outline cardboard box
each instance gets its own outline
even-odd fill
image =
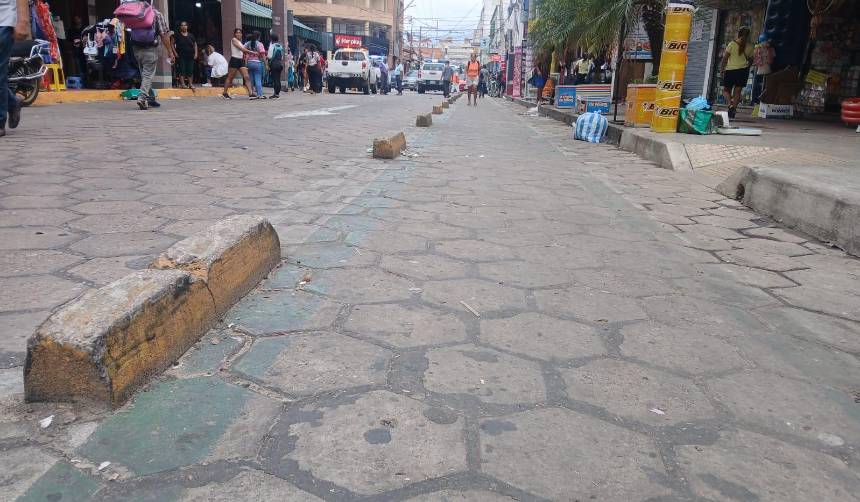
[[[794,113],[794,109],[793,105],[770,104],[761,102],[759,106],[758,115],[760,118],[771,119],[785,119],[792,118]]]

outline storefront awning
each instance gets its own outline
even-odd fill
[[[272,12],[271,8],[258,4],[251,0],[241,0],[240,4],[242,16],[242,25],[262,29],[271,29],[272,25]],[[330,34],[321,33],[294,19],[293,21],[294,35],[299,38],[309,41],[314,41],[324,50],[329,50],[332,44]]]

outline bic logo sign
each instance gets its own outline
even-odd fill
[[[642,110],[646,112],[651,112],[655,109],[655,104],[652,102],[643,102],[642,105]]]
[[[656,115],[661,118],[665,118],[676,117],[680,114],[678,108],[663,108],[661,107],[656,109]]]
[[[680,6],[676,7],[671,7],[669,10],[669,14],[687,14],[692,12],[691,8],[688,6]]]
[[[658,81],[658,90],[665,91],[672,91],[681,92],[683,85],[683,81]]]
[[[688,46],[688,41],[665,41],[664,43],[663,50],[669,52],[682,52],[687,50]]]

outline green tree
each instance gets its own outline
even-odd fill
[[[622,27],[631,28],[641,19],[651,45],[653,61],[653,75],[657,74],[663,42],[665,0],[541,0],[538,5],[536,18],[530,25],[529,38],[535,47],[563,50],[570,47],[582,47],[595,54],[612,47],[617,43]]]

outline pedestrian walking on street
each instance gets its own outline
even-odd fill
[[[289,91],[295,91],[298,85],[298,81],[297,74],[295,66],[295,60],[291,51],[287,51],[288,56],[286,65],[287,71],[287,87]]]
[[[198,57],[198,47],[194,35],[189,32],[188,22],[182,21],[179,26],[179,33],[174,36],[174,49],[178,56],[177,67],[179,84],[180,88],[185,87],[191,89],[193,82],[194,65]]]
[[[443,96],[447,99],[450,95],[452,81],[454,74],[453,68],[450,66],[450,62],[446,60],[445,65],[442,72],[443,90]]]
[[[308,54],[307,59],[307,71],[310,88],[310,92],[313,94],[317,94],[322,93],[322,84],[321,61],[320,55],[316,49],[311,49]]]
[[[750,27],[742,26],[738,31],[735,39],[728,43],[720,63],[720,71],[722,83],[722,94],[728,106],[728,112],[729,118],[735,118],[737,107],[741,99],[742,90],[746,87],[750,72],[750,68],[754,53],[754,49],[749,42]]]
[[[546,82],[545,72],[543,68],[542,62],[538,60],[533,71],[532,77],[529,79],[529,83],[537,89],[536,104],[539,107],[542,101],[543,92]]]
[[[485,64],[483,65],[480,72],[479,81],[479,86],[478,93],[481,98],[485,97],[487,93],[488,85],[490,77],[489,72]]]
[[[250,99],[267,99],[263,93],[262,80],[267,54],[264,45],[259,41],[260,33],[256,31],[250,34],[248,41],[245,45],[246,50],[246,62],[249,75],[254,87],[255,93]]]
[[[281,80],[284,68],[284,47],[278,42],[279,38],[277,34],[272,34],[270,44],[267,55],[274,92],[272,96],[273,100],[278,98],[282,87]]]
[[[0,137],[6,136],[7,118],[9,129],[15,129],[19,125],[21,114],[21,104],[8,85],[8,69],[13,44],[15,40],[26,40],[30,38],[30,21],[28,0],[7,0],[0,4]]]
[[[477,54],[473,52],[470,57],[470,61],[466,64],[467,91],[468,95],[467,104],[477,106],[477,88],[481,67],[480,63],[477,59]]]
[[[167,53],[168,60],[177,60],[177,55],[170,38],[172,34],[161,12],[152,7],[154,14],[153,25],[149,28],[137,28],[131,30],[131,38],[134,54],[139,66],[141,77],[141,83],[137,103],[138,107],[142,110],[146,110],[150,107],[160,107],[159,103],[151,96],[152,82],[157,66],[160,41]]]
[[[242,36],[242,30],[236,27],[231,40],[231,57],[229,61],[228,73],[225,82],[222,95],[225,99],[232,99],[228,91],[237,73],[240,73],[243,79],[243,83],[247,90],[249,97],[253,95],[249,76],[245,62],[245,54],[249,51],[245,47],[241,40]]]
[[[403,85],[403,79],[404,67],[401,61],[397,63],[399,64],[396,65],[393,73],[395,78],[395,83],[398,95],[402,95]]]

